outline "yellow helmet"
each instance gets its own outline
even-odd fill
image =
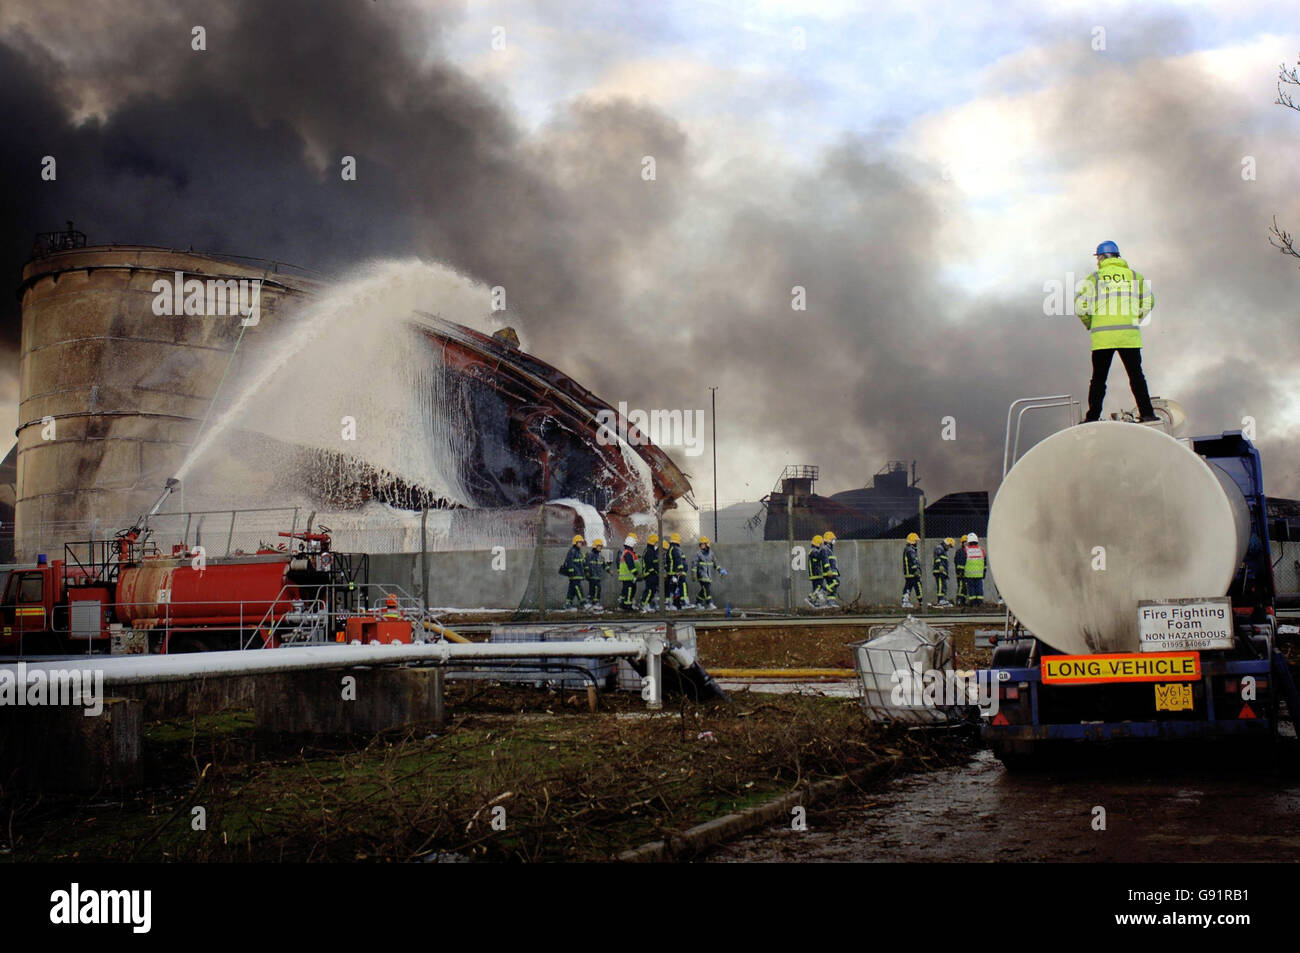
[[[906,541],[909,543],[915,543],[919,542],[919,536],[915,532],[907,534]]]
[[[572,538],[572,545],[580,545],[585,542],[584,538],[580,533]]]
[[[668,540],[663,540],[660,547],[664,550],[669,550],[670,545]]]
[[[815,535],[812,539],[812,545],[817,546],[821,546],[824,541],[823,537],[820,535]]]
[[[701,536],[698,541],[700,545],[704,545],[706,546],[710,544],[710,539],[706,536]]]
[[[675,532],[670,535],[670,542],[679,544],[681,541],[680,533]]]
[[[648,537],[648,542],[651,546],[658,544],[660,540],[659,536],[655,533],[651,533]]]
[[[823,535],[824,539],[831,542],[835,541],[837,538],[835,534],[831,530],[827,530]]]
[[[603,539],[598,537],[593,540],[591,544],[592,548],[599,548],[603,547],[604,543]]]
[[[955,546],[955,542],[953,538],[949,537],[944,539],[944,543],[946,547],[951,547]]]

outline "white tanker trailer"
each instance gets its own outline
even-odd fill
[[[1287,663],[1275,647],[1274,590],[1259,453],[1239,431],[1182,440],[1152,427],[1117,420],[1074,425],[1038,443],[1008,471],[992,505],[987,536],[989,562],[1010,615],[1007,631],[996,642],[989,676],[999,695],[981,725],[985,740],[1006,762],[1046,745],[1141,738],[1269,737],[1276,733],[1280,697],[1293,715],[1300,707]]]

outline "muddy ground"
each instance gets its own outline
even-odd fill
[[[1236,774],[1209,774],[1197,758],[1116,778],[1104,771],[1013,776],[968,740],[887,729],[866,722],[855,699],[736,693],[731,704],[669,700],[665,712],[649,714],[637,695],[602,693],[596,713],[587,710],[587,693],[449,681],[447,726],[310,743],[256,735],[251,712],[237,711],[146,726],[146,789],[122,797],[108,790],[89,797],[25,794],[0,787],[0,860],[517,861],[601,860],[715,817],[767,801],[807,782],[872,768],[873,780],[832,803],[814,805],[804,834],[776,826],[711,854],[710,860],[1291,859],[1298,845],[1293,821],[1300,795],[1294,776],[1255,770],[1270,754],[1235,760]],[[867,637],[866,625],[773,627],[702,631],[699,656],[710,667],[849,667],[847,643]],[[989,652],[973,648],[974,624],[952,626],[959,668],[986,665]],[[1110,815],[1104,838],[1091,828],[1092,808],[1101,805]]]
[[[967,763],[898,778],[857,798],[845,799],[828,809],[810,811],[805,832],[792,831],[789,824],[758,831],[708,854],[708,861],[954,862],[1069,861],[1116,862],[1293,862],[1300,853],[1300,778],[1294,746],[1277,752],[1257,751],[1244,760],[1239,751],[1212,750],[1203,746],[1149,760],[1055,766],[1031,773],[1008,773],[991,753],[981,750]]]
[[[699,656],[706,668],[842,668],[851,671],[853,663],[848,643],[864,640],[875,626],[856,624],[805,626],[794,624],[779,624],[767,627],[710,628],[701,632],[698,641]],[[974,624],[963,623],[943,626],[952,633],[957,668],[973,668],[989,664],[991,653],[989,649],[974,649]]]
[[[655,716],[636,697],[608,694],[596,714],[586,711],[586,694],[451,683],[448,725],[442,729],[307,745],[257,737],[248,711],[151,725],[146,728],[146,790],[127,796],[0,795],[0,860],[255,861],[608,860],[623,850],[779,795],[800,784],[876,765],[883,775],[954,762],[969,752],[865,724],[854,701],[792,696],[740,696],[731,704],[683,705]],[[195,808],[202,808],[203,828],[195,828]]]

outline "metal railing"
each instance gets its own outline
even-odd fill
[[[1067,407],[1067,427],[1075,425],[1080,419],[1076,409],[1081,407],[1081,403],[1069,394],[1019,398],[1010,404],[1007,413],[1002,472],[1003,479],[1018,457],[1018,451],[1024,414],[1029,410],[1046,409],[1056,407]],[[1013,413],[1019,405],[1023,405],[1016,414],[1015,440],[1013,446],[1011,438],[1012,433],[1011,424]]]

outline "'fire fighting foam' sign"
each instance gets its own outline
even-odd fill
[[[1106,654],[1081,656],[1055,655],[1042,657],[1041,678],[1045,684],[1078,684],[1112,682],[1168,682],[1176,680],[1197,680],[1201,676],[1198,652],[1159,654]]]
[[[1233,619],[1230,599],[1223,597],[1138,602],[1140,648],[1142,652],[1198,651],[1233,648]]]

